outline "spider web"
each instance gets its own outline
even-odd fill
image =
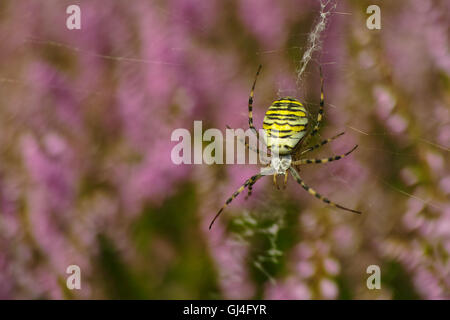
[[[278,87],[277,94],[279,98],[287,94],[298,94],[300,91],[300,96],[307,97],[302,99],[312,110],[318,110],[319,104],[308,99],[305,88],[306,84],[305,78],[313,72],[307,70],[307,66],[311,61],[316,65],[334,65],[338,63],[334,61],[320,62],[322,54],[326,52],[326,39],[320,34],[325,30],[329,23],[328,18],[333,15],[351,15],[351,12],[339,12],[335,10],[338,2],[329,0],[319,0],[320,4],[319,19],[317,20],[310,33],[300,34],[297,36],[306,38],[306,45],[302,47],[300,46],[292,46],[287,49],[276,49],[256,52],[257,55],[272,55],[285,54],[287,50],[302,53],[296,74],[296,87],[287,87],[282,83],[278,83]],[[384,139],[388,140],[394,137],[386,129],[381,132],[373,132],[349,123],[345,125],[347,135],[352,133],[356,136],[358,141],[365,140],[359,144],[359,149],[371,152],[387,153],[396,157],[416,157],[416,155],[378,147],[372,147],[365,142],[367,141]],[[369,170],[368,173],[369,187],[379,183],[383,184],[395,192],[407,197],[412,198],[438,209],[443,209],[432,199],[425,199],[402,189],[397,187],[379,175]],[[357,194],[356,189],[348,179],[333,172],[332,167],[325,164],[320,169],[326,170],[332,181],[339,182],[345,186],[345,190],[352,194]],[[441,152],[450,152],[450,148],[439,144],[425,138],[419,138],[418,142],[430,145]],[[341,107],[325,101],[325,111],[324,116],[327,117],[327,109],[331,108],[336,109]],[[331,152],[334,155],[339,155],[331,150],[330,146],[325,146],[317,152],[323,152],[324,148],[327,158]],[[349,77],[353,76],[346,71],[346,65],[340,67],[341,71],[339,74],[345,74]],[[316,135],[316,140],[319,141],[329,138],[321,135],[320,130]],[[313,127],[317,122],[315,115],[308,118]],[[373,200],[370,200],[366,203],[369,208],[373,206]],[[307,158],[323,158],[315,154]],[[337,129],[339,133],[342,130]]]

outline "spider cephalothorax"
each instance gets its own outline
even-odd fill
[[[265,114],[263,125],[264,133],[263,138],[266,146],[271,152],[270,164],[266,167],[262,168],[260,173],[249,178],[226,202],[213,219],[209,227],[210,228],[221,213],[229,203],[248,186],[248,193],[247,197],[251,195],[253,185],[264,175],[273,175],[274,184],[278,187],[276,179],[278,175],[284,175],[284,186],[286,186],[289,171],[296,181],[307,191],[312,195],[330,205],[348,211],[356,213],[362,212],[347,208],[335,203],[324,197],[308,186],[304,183],[295,167],[303,164],[320,163],[325,163],[338,160],[348,155],[355,150],[357,146],[346,153],[342,155],[321,159],[302,159],[301,156],[324,145],[342,135],[343,133],[337,135],[312,146],[302,149],[308,138],[312,137],[317,134],[320,125],[322,121],[324,105],[323,82],[322,72],[320,70],[321,86],[320,106],[315,126],[310,131],[308,128],[308,116],[307,111],[301,102],[291,97],[287,97],[274,101]],[[249,111],[249,127],[260,140],[257,131],[253,124],[252,108],[254,92],[256,81],[262,67],[259,66],[250,94],[248,107]]]

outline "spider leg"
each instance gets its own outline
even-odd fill
[[[291,173],[296,181],[310,194],[321,200],[327,204],[334,207],[347,211],[353,212],[354,213],[361,214],[361,212],[356,210],[350,209],[335,203],[331,201],[327,198],[321,195],[304,183],[303,181],[297,172],[293,167],[288,168],[290,169]]]
[[[333,161],[339,160],[347,156],[355,150],[358,146],[359,145],[355,145],[355,147],[346,153],[344,154],[332,157],[320,159],[303,159],[292,162],[293,165],[310,164],[314,163],[317,164],[321,164]]]
[[[313,137],[318,131],[323,118],[324,108],[324,92],[323,90],[324,80],[321,67],[319,67],[320,75],[321,88],[320,99],[320,106],[319,111],[317,117],[317,121],[315,126],[311,133],[310,137]]]
[[[253,180],[248,186],[248,193],[246,197],[245,198],[246,201],[252,194],[253,185],[255,184],[257,180]]]
[[[210,230],[212,226],[216,220],[220,215],[225,208],[248,186],[251,184],[254,184],[257,180],[261,178],[262,176],[261,174],[257,174],[248,179],[237,191],[233,193],[233,195],[229,198],[227,200],[221,209],[220,209],[211,222],[209,226]]]
[[[276,190],[280,190],[280,189],[277,182],[277,176],[276,172],[273,176],[273,182],[274,186],[278,189]]]
[[[286,189],[288,178],[288,174],[287,171],[284,175],[284,177],[283,190]]]
[[[334,140],[344,134],[346,132],[342,132],[338,134],[317,144],[302,151],[300,154],[301,155],[305,154],[322,146]]]
[[[256,75],[254,80],[249,98],[248,104],[249,118],[249,126],[252,131],[257,135],[259,141],[259,136],[257,131],[253,124],[253,116],[252,112],[253,102],[254,92],[256,84],[257,78],[259,74],[262,67],[262,65],[259,65]]]

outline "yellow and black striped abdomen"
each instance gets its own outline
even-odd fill
[[[266,113],[264,119],[263,128],[265,133],[264,137],[267,147],[274,151],[277,149],[279,154],[290,154],[298,143],[306,133],[307,125],[308,123],[307,112],[303,105],[298,100],[288,97],[273,102]]]

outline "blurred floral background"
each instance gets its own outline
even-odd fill
[[[449,40],[450,2],[443,0],[364,1],[340,0],[322,36],[322,50],[314,55],[299,86],[296,82],[296,70],[307,44],[308,35],[320,15],[318,0],[146,1],[4,0],[0,1],[0,297],[4,299],[255,299],[450,299],[450,67]],[[193,120],[203,120],[203,128],[247,128],[247,100],[258,64],[264,65],[255,92],[254,114],[256,127],[261,127],[265,109],[278,97],[289,95],[306,102],[311,114],[317,114],[319,97],[318,64],[323,66],[325,81],[325,121],[317,141],[346,130],[345,136],[311,154],[317,158],[346,152],[356,143],[360,147],[346,159],[328,164],[303,166],[301,174],[308,184],[332,200],[363,212],[361,216],[330,208],[308,194],[291,179],[285,192],[274,189],[270,177],[259,180],[250,199],[236,198],[209,232],[208,223],[225,201],[260,166],[252,165],[174,165],[169,155],[177,143],[170,140],[174,128],[193,130]],[[82,30],[66,29],[66,7],[77,3],[81,9]],[[81,290],[66,289],[66,267],[73,264],[81,267]],[[381,30],[368,30],[366,8],[373,3],[381,7]],[[366,285],[368,265],[381,266],[381,290],[369,290]]]

